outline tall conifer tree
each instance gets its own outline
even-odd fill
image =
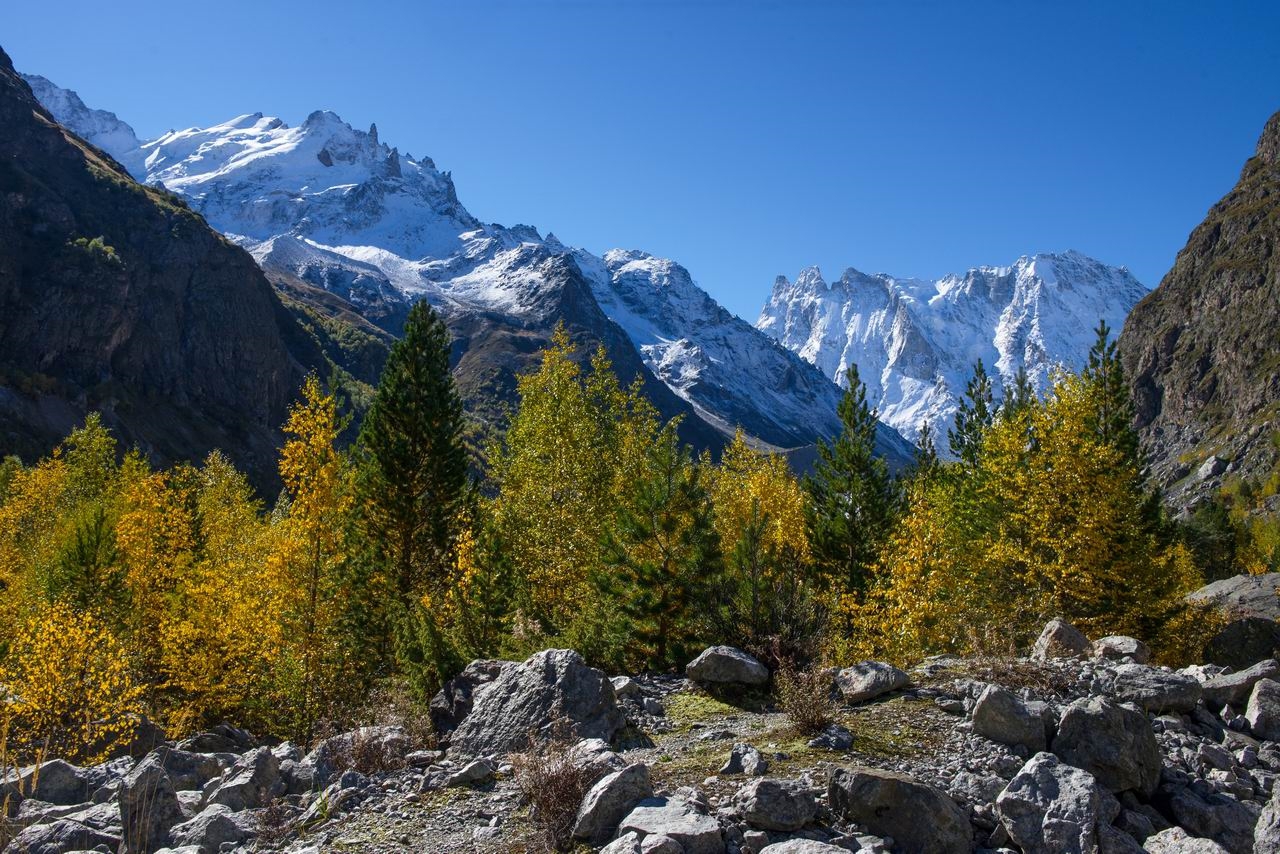
[[[994,420],[995,409],[991,381],[980,358],[975,365],[974,374],[966,388],[965,394],[959,403],[955,418],[955,427],[949,431],[948,439],[952,452],[961,462],[971,466],[976,464],[981,447],[983,434]]]
[[[883,459],[874,453],[877,422],[876,413],[867,405],[865,389],[855,365],[850,364],[847,375],[849,386],[838,407],[838,414],[842,424],[841,432],[830,444],[820,441],[814,474],[805,482],[811,501],[807,522],[812,553],[816,566],[828,581],[848,592],[863,591],[900,505],[898,491]]]

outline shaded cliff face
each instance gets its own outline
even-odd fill
[[[1121,356],[1133,388],[1142,435],[1158,481],[1169,489],[1171,502],[1185,506],[1217,486],[1225,475],[1260,478],[1276,463],[1275,437],[1280,426],[1280,175],[1280,116],[1278,112],[1267,123],[1254,156],[1245,164],[1238,184],[1208,212],[1157,289],[1135,306],[1119,340]],[[1214,455],[1222,462],[1205,464]]]
[[[32,458],[45,453],[90,411],[99,410],[125,446],[136,445],[159,462],[198,458],[221,447],[262,486],[272,483],[280,426],[308,365],[323,365],[323,357],[290,316],[251,257],[209,228],[203,219],[170,194],[137,184],[117,162],[55,123],[15,71],[8,56],[0,51],[0,250],[0,451]]]

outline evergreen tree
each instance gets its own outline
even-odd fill
[[[827,580],[847,592],[861,591],[870,575],[897,511],[899,500],[898,490],[888,471],[886,463],[874,453],[877,417],[866,401],[865,388],[859,377],[856,365],[850,364],[847,375],[849,386],[838,407],[842,430],[832,443],[820,442],[814,474],[805,482],[811,503],[806,518],[812,555],[817,569]]]
[[[382,373],[377,392],[362,426],[359,443],[363,453],[359,504],[369,533],[389,560],[392,592],[402,600],[417,598],[434,585],[446,584],[457,525],[455,520],[467,487],[467,458],[463,440],[463,408],[449,368],[450,336],[442,320],[425,300],[418,301],[409,312],[403,338],[394,345]]]
[[[916,454],[911,469],[912,478],[924,479],[933,476],[937,471],[939,464],[933,429],[927,420],[921,422],[919,435],[916,445]]]
[[[1096,399],[1096,414],[1091,422],[1099,440],[1115,447],[1122,453],[1126,461],[1140,467],[1142,463],[1135,423],[1135,412],[1122,366],[1118,358],[1116,341],[1110,339],[1110,330],[1103,319],[1095,331],[1096,339],[1089,353],[1087,364],[1081,375],[1093,388]]]
[[[673,425],[665,427],[647,453],[647,470],[632,486],[618,510],[613,528],[606,531],[603,571],[596,574],[596,584],[604,594],[613,598],[630,624],[633,651],[640,666],[661,668],[684,659],[688,643],[698,638],[699,618],[706,606],[706,594],[722,572],[723,561],[714,525],[710,498],[688,448],[680,444]]]
[[[1001,413],[1007,415],[1017,412],[1024,411],[1036,402],[1038,398],[1024,366],[1020,366],[1010,387],[1006,389],[1001,406]]]
[[[955,418],[955,427],[949,431],[949,443],[953,454],[963,463],[969,466],[975,465],[981,448],[983,432],[993,423],[995,411],[991,381],[980,358],[975,366],[974,374],[967,385],[964,397],[959,403]]]

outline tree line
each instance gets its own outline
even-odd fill
[[[1181,602],[1204,578],[1203,555],[1163,513],[1145,475],[1124,379],[1105,325],[1083,372],[1058,372],[1042,398],[1022,374],[998,403],[980,363],[947,438],[954,461],[941,460],[927,429],[910,470],[893,474],[874,452],[876,418],[854,367],[839,410],[842,432],[819,446],[815,471],[799,480],[782,456],[760,451],[740,431],[717,461],[684,445],[635,384],[621,384],[601,348],[582,366],[567,332],[559,328],[536,369],[518,379],[518,404],[478,476],[463,443],[464,413],[449,370],[449,331],[425,301],[414,305],[353,445],[340,445],[347,418],[338,394],[310,376],[290,412],[278,463],[283,489],[268,507],[223,454],[157,471],[135,450],[120,455],[110,432],[93,415],[46,458],[28,466],[9,458],[0,468],[0,719],[12,750],[89,758],[144,713],[178,737],[222,720],[305,742],[327,723],[349,718],[373,686],[392,685],[423,702],[471,658],[523,656],[549,646],[571,647],[608,671],[664,670],[683,664],[700,645],[729,642],[782,666],[886,656],[903,663],[936,652],[990,651],[1024,646],[1049,616],[1063,616],[1096,633],[1124,632],[1148,640],[1170,661],[1189,655],[1205,621]]]

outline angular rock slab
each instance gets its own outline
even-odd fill
[[[1254,736],[1267,741],[1280,741],[1280,682],[1265,678],[1256,682],[1251,693],[1245,713],[1245,717]]]
[[[580,807],[572,831],[573,837],[597,845],[603,844],[611,838],[621,822],[640,802],[654,795],[649,766],[642,764],[635,764],[605,776],[589,790]]]
[[[1143,848],[1147,854],[1229,854],[1226,849],[1211,840],[1192,836],[1180,827],[1172,827],[1146,838]]]
[[[1093,657],[1105,659],[1123,659],[1127,658],[1138,664],[1147,664],[1150,659],[1150,651],[1146,644],[1140,640],[1128,636],[1118,635],[1102,637],[1093,643]]]
[[[472,709],[453,732],[449,749],[465,756],[506,753],[526,747],[530,737],[549,739],[557,734],[579,739],[597,738],[609,741],[625,724],[625,716],[618,707],[611,682],[602,671],[588,666],[579,654],[571,650],[544,650],[517,666],[504,669],[497,678],[477,689],[472,700]]]
[[[1128,707],[1119,705],[1103,697],[1091,697],[1075,701],[1065,710],[1052,744],[1052,750],[1063,762],[1089,772],[1103,787],[1113,792],[1133,790],[1146,797],[1154,793],[1160,781],[1163,756],[1147,715]]]
[[[1264,679],[1276,680],[1280,675],[1280,662],[1272,658],[1255,663],[1247,669],[1214,677],[1203,683],[1203,698],[1207,707],[1215,712],[1228,705],[1238,708],[1246,703],[1256,683]]]
[[[996,799],[996,812],[1006,832],[1025,854],[1098,854],[1102,846],[1102,838],[1122,809],[1119,803],[1089,772],[1065,764],[1052,754],[1045,752],[1032,757]]]
[[[769,680],[769,670],[751,655],[732,646],[710,646],[686,666],[686,676],[693,681],[706,684],[735,684],[751,686],[765,685]]]
[[[1203,688],[1200,682],[1193,677],[1167,671],[1141,664],[1132,663],[1118,666],[1114,672],[1114,681],[1111,693],[1118,701],[1132,703],[1150,712],[1160,713],[1169,712],[1186,713],[1193,710],[1202,697]]]
[[[734,796],[735,811],[752,827],[770,831],[798,831],[814,818],[817,808],[816,800],[811,793],[793,782],[762,778],[745,785]]]
[[[907,673],[887,663],[875,661],[866,661],[838,670],[835,679],[838,688],[845,701],[852,703],[864,702],[905,687],[910,680]]]
[[[1038,712],[1032,711],[1023,701],[1011,692],[997,685],[989,685],[977,699],[972,715],[973,729],[975,733],[1002,744],[1025,747],[1031,753],[1041,752],[1047,748],[1046,730],[1043,718]]]
[[[1084,634],[1063,619],[1056,618],[1048,622],[1034,645],[1030,656],[1033,660],[1042,661],[1057,657],[1089,657],[1092,653],[1093,645]]]
[[[900,851],[910,854],[968,854],[972,846],[972,833],[967,813],[944,792],[904,775],[868,768],[837,769],[831,777],[828,789],[828,806],[836,814],[865,828],[876,836],[892,836]]]
[[[617,834],[621,837],[633,832],[642,842],[645,838],[653,836],[665,836],[675,840],[684,848],[685,854],[723,854],[725,847],[718,822],[713,818],[698,812],[685,801],[674,798],[649,798],[642,801],[620,823]]]

